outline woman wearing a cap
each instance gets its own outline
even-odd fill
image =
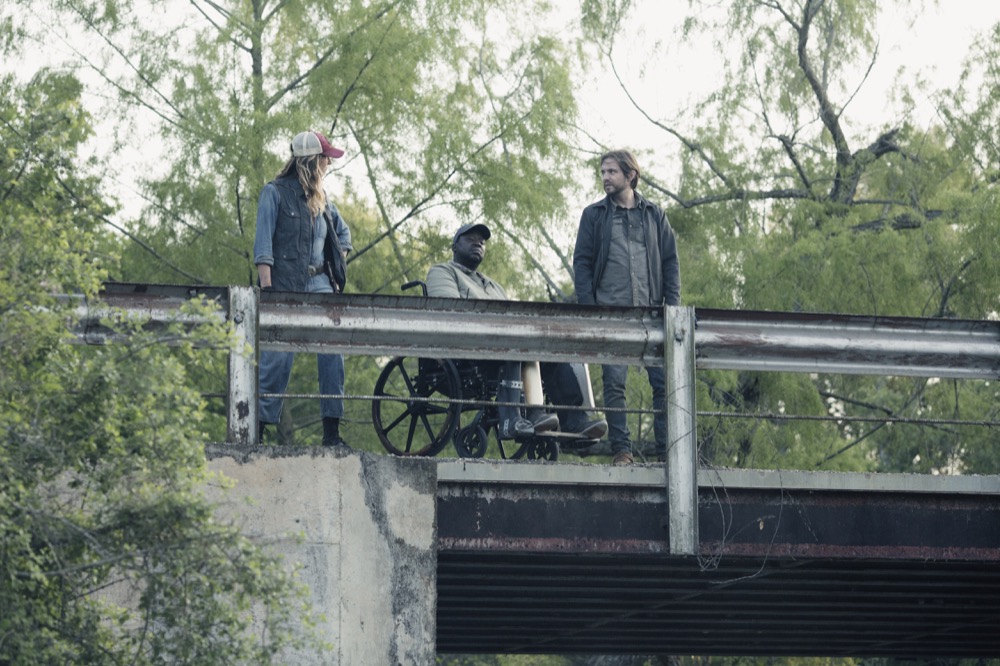
[[[323,190],[323,180],[332,159],[342,157],[343,151],[332,146],[322,134],[310,131],[297,134],[291,142],[291,156],[275,179],[264,187],[259,198],[254,249],[254,262],[257,266],[260,288],[294,292],[319,293],[342,292],[346,280],[345,257],[352,248],[350,230]],[[261,393],[284,393],[287,388],[294,352],[261,352],[259,386]],[[338,354],[321,354],[317,356],[320,391],[326,395],[342,395],[344,390],[344,358]],[[323,398],[321,402],[323,429],[323,446],[346,445],[339,434],[339,424],[343,414],[343,400]],[[260,398],[259,433],[263,437],[266,425],[279,423],[282,407],[282,398]]]

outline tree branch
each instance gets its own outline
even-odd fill
[[[506,128],[501,129],[498,133],[488,139],[458,163],[439,180],[423,198],[411,206],[410,210],[398,221],[368,244],[365,248],[354,254],[354,258],[366,252],[383,239],[391,234],[409,219],[422,212],[429,202],[441,192],[454,176],[467,166],[477,156],[494,143],[502,139],[512,127],[517,126],[532,113],[528,110]],[[377,201],[384,220],[388,222],[388,214],[381,202],[374,178],[374,171],[367,162],[367,149],[361,152],[366,155],[366,162],[368,166],[369,180],[376,192]]]
[[[294,78],[283,87],[271,95],[265,102],[264,109],[268,111],[284,98],[286,94],[300,87],[305,80],[321,66],[326,63],[339,47],[339,43],[334,43],[319,55],[307,69]],[[372,18],[353,30],[345,39],[350,39],[360,31],[385,16],[394,7],[399,4],[400,0],[396,0],[375,13]],[[374,55],[362,66],[362,72],[369,65]]]
[[[142,84],[154,93],[172,112],[176,114],[176,118],[170,118],[158,108],[141,97],[138,92],[126,89],[108,75],[103,67],[99,67],[76,48],[70,45],[83,62],[114,88],[127,97],[132,99],[142,106],[150,110],[170,124],[176,125],[186,117],[157,87],[132,61],[128,54],[99,29],[95,23],[88,17],[87,13],[82,11],[75,5],[69,6],[91,31],[92,31],[120,57],[127,67],[135,73]]]
[[[851,227],[851,231],[858,232],[877,231],[881,231],[885,229],[887,222],[893,230],[903,230],[918,229],[922,227],[925,222],[936,218],[943,214],[942,210],[923,212],[923,219],[920,219],[908,213],[902,213],[891,218],[892,219],[883,217]]]
[[[201,15],[220,33],[225,32],[225,27],[219,24],[198,4],[197,0],[189,0],[190,2]],[[232,14],[216,3],[206,0],[201,0],[204,2],[222,15],[227,20],[235,20]],[[242,44],[237,40],[230,37],[225,40],[236,47],[248,53],[251,53],[251,48]],[[237,24],[245,30],[250,27],[241,21],[236,20]]]
[[[948,303],[953,289],[964,271],[972,265],[979,257],[973,256],[962,263],[958,270],[951,277],[946,283],[942,285],[941,298],[937,313],[934,315],[939,318],[943,318],[949,316]],[[955,316],[952,312],[951,316]]]
[[[781,144],[787,155],[795,168],[800,180],[806,189],[811,191],[812,184],[794,150],[794,138],[783,135],[774,136]]]
[[[205,284],[205,281],[193,274],[189,273],[159,254],[156,250],[126,229],[113,222],[106,216],[98,213],[97,217],[105,224],[132,240],[167,267],[177,273],[191,280],[196,284]],[[60,185],[71,197],[78,204],[83,205],[75,191],[60,176],[56,175],[56,178]]]
[[[558,296],[560,302],[567,302],[568,300],[565,294],[559,287],[542,264],[535,257],[535,252],[526,246],[523,240],[520,236],[510,233],[506,225],[501,225],[500,230],[503,235],[512,241],[522,252],[524,256],[527,256],[530,262],[535,269],[542,277],[548,286],[550,293],[555,292]]]
[[[644,173],[639,179],[653,189],[674,200],[684,208],[692,208],[697,206],[718,203],[728,201],[751,201],[775,199],[814,199],[813,193],[799,189],[787,189],[753,190],[735,189],[731,191],[684,200],[676,193],[663,186]]]
[[[728,187],[733,187],[731,181],[722,171],[711,157],[707,155],[700,144],[685,137],[673,128],[664,124],[650,116],[642,106],[635,100],[630,91],[622,80],[612,57],[612,51],[609,49],[605,51],[605,55],[611,67],[612,72],[621,88],[635,109],[647,119],[650,123],[677,138],[688,150],[697,154],[715,176]]]
[[[856,446],[868,437],[874,434],[888,424],[888,422],[884,422],[875,426],[869,431],[857,439],[838,450],[828,455],[816,464],[816,468]],[[901,408],[897,410],[893,410],[886,408],[879,408],[889,416],[894,417],[905,410],[924,394],[927,385],[925,380],[916,386],[917,387],[905,401]]]
[[[848,202],[849,196],[845,196],[843,181],[846,172],[852,164],[850,148],[840,124],[839,114],[835,109],[821,80],[816,74],[808,53],[808,43],[811,25],[823,4],[823,0],[808,0],[803,7],[801,25],[796,24],[785,12],[781,10],[787,21],[797,33],[797,54],[799,65],[819,105],[821,121],[830,133],[836,149],[837,171],[829,198],[836,202]]]

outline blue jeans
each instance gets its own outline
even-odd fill
[[[665,375],[662,367],[645,367],[653,394],[654,418],[654,434],[657,456],[666,454],[667,431],[665,410]],[[626,408],[625,394],[628,365],[603,365],[603,394],[605,407],[616,408]],[[627,423],[627,413],[615,411],[605,413],[609,431],[608,435],[613,453],[624,451],[631,452],[632,444]]]
[[[259,389],[261,393],[284,393],[288,385],[295,353],[291,352],[261,352],[259,366]],[[320,393],[343,395],[345,384],[345,374],[343,356],[339,354],[317,354],[317,361]],[[266,398],[259,399],[259,421],[263,423],[278,423],[282,412],[283,398]],[[322,417],[342,418],[344,413],[343,400],[324,398],[320,400]],[[309,293],[334,293],[325,275],[316,275],[310,281],[307,288]]]

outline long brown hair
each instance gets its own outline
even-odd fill
[[[300,157],[290,157],[276,177],[281,178],[296,175],[306,195],[308,209],[314,218],[319,215],[326,204],[326,194],[323,188],[323,175],[318,166],[319,155]]]
[[[627,150],[612,150],[601,156],[600,163],[602,163],[606,160],[611,159],[617,162],[624,175],[628,175],[632,171],[636,172],[630,180],[630,187],[634,190],[636,189],[640,174],[639,166],[635,157]]]

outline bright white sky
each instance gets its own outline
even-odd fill
[[[878,30],[881,39],[879,60],[857,98],[852,102],[849,115],[855,124],[876,125],[895,117],[886,108],[884,92],[897,71],[904,67],[911,81],[918,72],[927,78],[933,89],[953,85],[974,36],[1000,21],[1000,0],[949,0],[938,3],[926,0],[922,11],[915,16],[897,9],[879,18]],[[632,16],[636,18],[631,43],[616,43],[618,72],[632,84],[643,80],[653,85],[633,87],[649,112],[657,118],[671,122],[684,111],[688,99],[697,98],[719,84],[718,56],[712,45],[695,46],[673,42],[670,36],[689,8],[688,0],[635,0]],[[596,68],[588,72],[580,87],[579,103],[586,131],[605,144],[669,154],[668,139],[634,111],[609,73]],[[553,0],[557,25],[574,24],[578,19],[580,0]],[[129,194],[129,184],[123,182],[121,192],[127,214],[134,213],[137,200]],[[918,123],[933,122],[933,106],[925,96]],[[57,57],[70,51],[65,44],[50,42],[45,47]],[[177,4],[178,14],[191,12],[190,4],[181,0],[167,0]],[[106,136],[93,141],[95,153],[107,148]],[[140,157],[146,169],[150,166],[148,146]],[[714,6],[723,11],[727,0],[721,0]],[[576,32],[575,25],[565,28],[568,35]],[[647,57],[655,43],[656,58]],[[37,63],[46,59],[32,57],[27,63]],[[107,100],[94,96],[95,106]],[[118,173],[125,175],[133,170],[125,168]],[[581,185],[589,186],[584,175]],[[21,63],[19,69],[32,66]]]
[[[939,3],[928,0],[922,12],[913,14],[898,9],[880,16],[877,29],[880,39],[878,60],[868,79],[849,107],[849,118],[876,126],[893,118],[884,94],[898,71],[903,70],[911,82],[920,74],[935,89],[954,85],[974,37],[1000,21],[1000,0],[949,0]],[[686,99],[699,97],[716,87],[719,81],[719,57],[710,43],[700,47],[669,43],[669,35],[688,9],[688,0],[637,0],[634,15],[640,17],[634,39],[644,52],[655,40],[661,41],[658,51],[663,56],[643,70],[643,60],[630,54],[629,44],[615,46],[624,53],[617,63],[619,72],[631,84],[644,76],[646,82],[654,82],[659,94],[645,96],[642,102],[657,119],[670,120],[683,110]],[[644,144],[643,134],[650,131],[648,123],[630,109],[628,101],[617,93],[617,81],[598,71],[589,83],[590,94],[582,96],[581,103],[595,135],[602,127],[611,144],[637,147]],[[925,93],[915,121],[922,125],[933,121],[933,106]],[[577,6],[573,0],[556,0],[556,5]],[[656,131],[649,135],[660,141],[662,133]],[[626,122],[619,122],[617,114],[625,114]]]

